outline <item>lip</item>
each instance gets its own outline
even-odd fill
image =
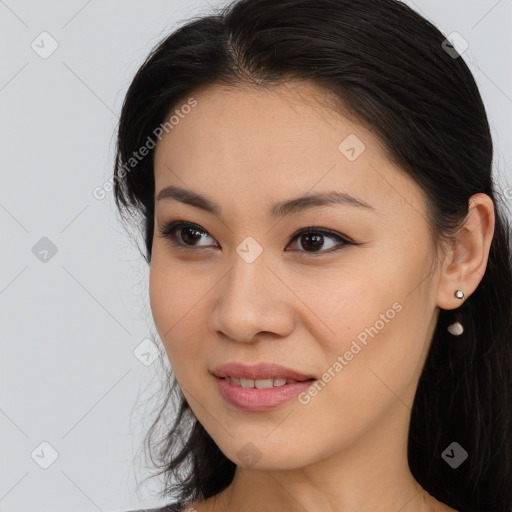
[[[299,394],[313,384],[313,380],[292,383],[265,389],[249,388],[245,388],[235,385],[228,379],[212,375],[224,400],[237,409],[249,412],[262,412],[271,410],[283,404]]]
[[[238,362],[229,362],[213,369],[211,372],[215,377],[225,377],[229,376],[255,380],[258,379],[265,379],[281,377],[290,380],[304,381],[310,379],[316,379],[315,375],[308,375],[275,363],[261,363],[253,365],[248,365]]]
[[[261,363],[253,365],[249,365],[238,362],[230,362],[215,368],[210,372],[214,378],[220,393],[226,402],[240,410],[255,412],[264,412],[275,408],[285,403],[309,387],[316,380],[315,376],[306,374],[274,363]],[[265,389],[251,388],[245,388],[237,386],[224,377],[236,377],[255,380],[259,379],[280,378],[297,381],[280,386]]]

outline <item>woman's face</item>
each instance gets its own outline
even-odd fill
[[[343,453],[345,457],[364,446],[387,451],[394,457],[405,455],[410,409],[437,317],[436,286],[438,278],[423,191],[398,167],[389,161],[375,134],[315,101],[325,96],[312,85],[301,84],[262,91],[212,87],[193,95],[198,105],[181,110],[178,123],[159,141],[154,158],[156,197],[166,187],[177,187],[217,205],[218,212],[207,211],[203,202],[171,193],[155,202],[155,231],[150,269],[150,302],[155,324],[179,384],[196,417],[227,457],[238,465],[258,469],[301,467]],[[285,386],[292,396],[280,403],[276,395],[288,392],[283,388],[264,391],[237,387],[214,376],[218,367],[231,361],[244,364],[275,363],[317,380]],[[324,195],[332,201],[300,201],[278,209],[274,206],[307,195]],[[164,238],[159,231],[175,220],[195,225],[177,227]],[[219,386],[244,402],[245,407],[225,398]],[[313,233],[295,236],[302,229],[312,227]],[[342,201],[345,193],[355,199]]]

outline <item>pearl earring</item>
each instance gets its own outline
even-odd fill
[[[453,335],[457,336],[462,334],[464,329],[463,328],[462,324],[460,322],[456,321],[447,328],[448,332]],[[454,296],[460,299],[464,299],[464,294],[462,290],[456,290]]]

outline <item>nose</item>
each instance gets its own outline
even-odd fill
[[[213,312],[210,321],[210,327],[217,336],[239,342],[253,342],[265,335],[269,337],[286,337],[293,331],[295,320],[293,305],[293,294],[279,276],[279,271],[269,266],[263,252],[256,260],[250,263],[246,261],[235,252],[232,267],[218,285],[214,288],[217,295]]]

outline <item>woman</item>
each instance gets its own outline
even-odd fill
[[[171,396],[179,398],[179,411],[155,450],[151,442],[154,424],[147,440],[166,479],[165,497],[179,500],[163,510],[212,511],[512,511],[512,302],[510,227],[491,176],[493,149],[486,113],[476,83],[458,51],[432,24],[396,0],[238,0],[217,14],[190,21],[153,49],[130,85],[121,113],[114,178],[117,207],[141,221],[150,273],[149,293],[153,319],[173,372],[173,382],[158,418],[168,409]]]

